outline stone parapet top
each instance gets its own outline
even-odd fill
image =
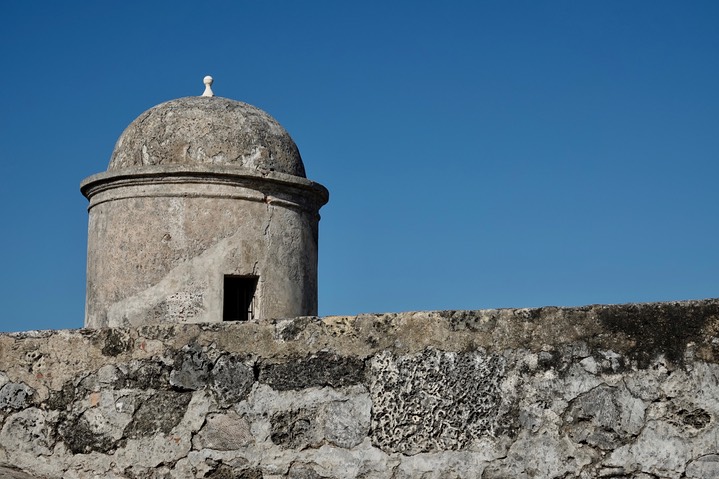
[[[576,307],[549,307],[509,309],[425,311],[344,316],[306,317],[235,323],[163,324],[127,329],[36,331],[0,334],[0,360],[14,348],[1,348],[10,343],[26,344],[40,347],[59,342],[101,344],[109,337],[122,337],[124,345],[120,355],[135,354],[143,341],[160,340],[166,347],[179,348],[192,342],[213,343],[227,351],[263,357],[283,357],[312,354],[324,351],[364,357],[389,349],[401,354],[414,353],[429,347],[447,351],[482,350],[495,353],[508,349],[523,349],[538,352],[583,342],[592,349],[612,350],[632,358],[640,368],[658,356],[663,356],[669,361],[680,364],[688,354],[705,361],[715,362],[719,361],[719,299],[612,305],[592,305]]]

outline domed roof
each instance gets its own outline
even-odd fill
[[[267,113],[249,104],[220,97],[207,96],[181,98],[163,103],[144,112],[127,127],[116,143],[108,169],[110,171],[152,165],[215,165],[238,166],[253,169],[279,172],[301,177],[306,177],[303,163],[297,146],[281,125]]]

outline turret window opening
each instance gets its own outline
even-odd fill
[[[246,321],[255,318],[254,303],[254,298],[258,280],[258,276],[242,276],[224,275],[223,321]]]

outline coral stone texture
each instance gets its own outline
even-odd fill
[[[280,318],[317,314],[317,259],[319,208],[329,200],[326,188],[305,178],[304,166],[298,150],[288,133],[267,113],[244,103],[218,97],[188,97],[167,102],[148,110],[131,123],[118,139],[108,170],[84,180],[80,190],[90,200],[89,210],[86,327],[129,327],[160,322],[222,322],[225,277],[250,278],[257,283],[251,299],[253,318]]]
[[[706,479],[719,477],[719,300],[668,303],[506,310],[428,312],[195,324],[164,323],[130,328],[2,334],[0,340],[0,477],[35,478],[429,478],[523,478]]]

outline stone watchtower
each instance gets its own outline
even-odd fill
[[[204,96],[182,98],[163,103],[144,112],[126,128],[118,140],[107,171],[84,179],[80,189],[89,201],[88,264],[85,326],[90,328],[132,326],[162,322],[208,322],[317,315],[317,259],[319,208],[328,201],[328,189],[307,179],[299,150],[287,132],[266,112],[245,103],[213,96],[210,77],[206,77]]]

